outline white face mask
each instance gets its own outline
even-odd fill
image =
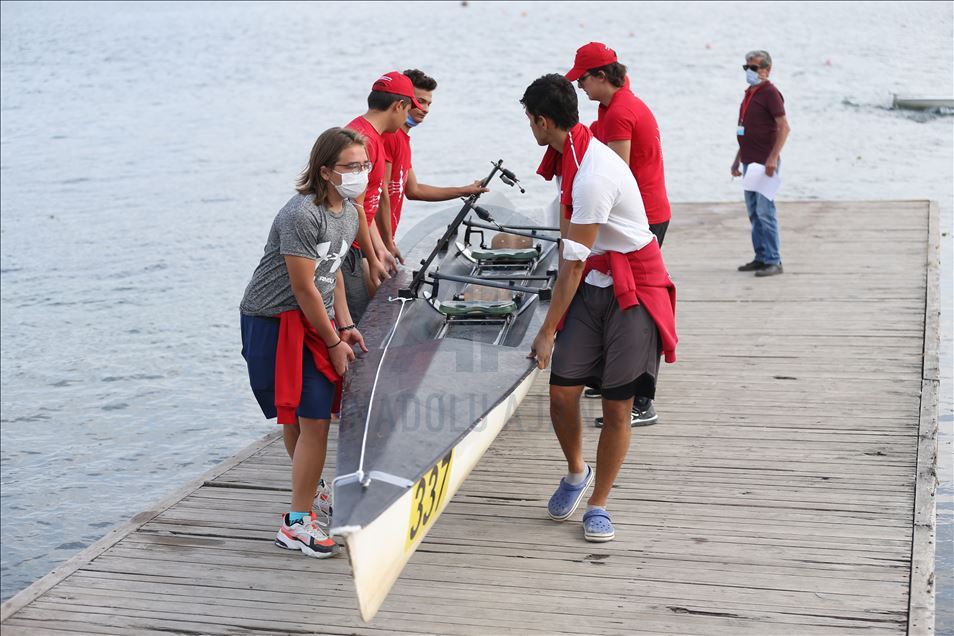
[[[757,72],[750,69],[746,69],[746,80],[749,85],[757,85],[762,81],[759,77]]]
[[[367,187],[369,175],[369,171],[362,171],[358,173],[350,172],[346,173],[335,172],[341,176],[342,184],[333,184],[338,193],[344,198],[355,199],[365,191]]]

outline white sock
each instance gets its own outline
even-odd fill
[[[574,473],[568,472],[564,478],[567,483],[571,485],[578,485],[584,482],[588,471],[589,470],[585,467],[583,471],[579,473]]]
[[[587,505],[586,513],[596,509],[600,509],[605,511],[605,506]]]

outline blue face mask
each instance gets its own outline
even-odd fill
[[[746,80],[749,85],[755,85],[759,84],[762,80],[758,76],[757,72],[750,69],[745,70],[746,76]]]
[[[410,114],[409,114],[406,119],[406,123],[408,127],[412,128],[418,125],[419,122],[417,122],[412,118]]]

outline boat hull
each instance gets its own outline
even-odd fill
[[[348,531],[344,537],[353,574],[361,617],[365,621],[372,620],[413,553],[440,516],[453,496],[458,490],[527,394],[537,374],[533,369],[506,399],[496,406],[452,448],[449,454],[375,520],[366,526]],[[441,463],[447,459],[446,476],[441,474]],[[430,508],[422,513],[420,506]],[[437,503],[431,507],[429,499]]]

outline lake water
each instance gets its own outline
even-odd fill
[[[532,176],[539,156],[518,100],[527,84],[542,73],[568,70],[579,44],[604,40],[629,64],[635,89],[653,109],[661,126],[670,196],[675,201],[742,200],[738,184],[729,180],[736,114],[744,83],[742,56],[748,49],[767,48],[776,60],[772,78],[784,94],[793,131],[785,150],[784,199],[934,199],[940,202],[943,222],[941,468],[938,554],[939,630],[952,629],[952,398],[951,225],[954,190],[954,117],[890,111],[891,95],[949,97],[954,93],[954,10],[951,3],[667,4],[448,3],[362,4],[2,4],[0,120],[0,223],[2,431],[2,597],[6,599],[132,515],[269,431],[249,392],[238,342],[237,305],[276,211],[283,204],[317,134],[362,112],[369,85],[383,72],[417,66],[440,82],[430,119],[414,132],[416,173],[424,182],[456,185],[486,174],[489,160],[503,157],[529,187],[521,203],[532,209],[550,200],[552,188]],[[407,205],[405,228],[441,208],[440,204]],[[583,121],[595,119],[594,103],[583,103]]]

